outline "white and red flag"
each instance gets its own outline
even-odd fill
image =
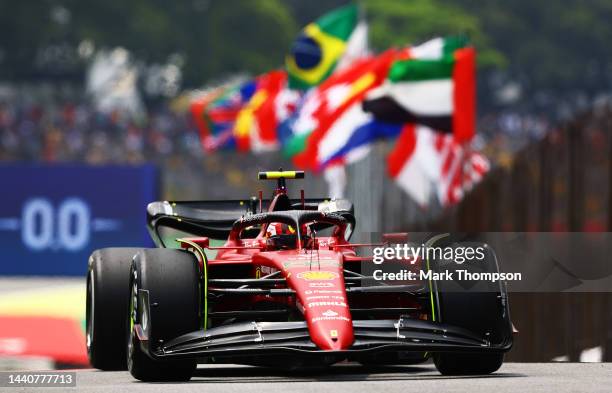
[[[403,190],[422,206],[427,206],[435,195],[442,206],[452,205],[461,200],[465,192],[474,187],[490,169],[489,161],[481,154],[470,150],[468,146],[460,143],[451,135],[437,132],[427,127],[408,123],[403,129],[392,152],[388,156],[387,161],[389,174]]]

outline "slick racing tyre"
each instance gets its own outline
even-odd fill
[[[124,341],[124,332],[126,328],[125,316],[128,309],[128,300],[126,296],[129,288],[129,275],[132,258],[141,249],[137,248],[107,248],[94,251],[89,258],[87,280],[86,315],[86,342],[89,359],[92,366],[102,370],[126,370],[126,349]]]
[[[127,341],[128,350],[127,359],[128,368],[132,376],[138,380],[150,382],[160,381],[188,381],[196,367],[196,360],[155,360],[147,354],[146,349],[136,334],[134,326],[138,324],[148,336],[149,351],[155,351],[159,345],[183,334],[198,330],[200,325],[199,319],[200,301],[199,270],[195,256],[186,251],[171,249],[150,249],[141,251],[134,259],[130,273],[130,295],[128,316]],[[148,294],[148,308],[143,303],[141,293]]]
[[[436,321],[466,329],[486,342],[492,347],[509,349],[512,342],[512,331],[505,283],[492,281],[476,281],[458,280],[456,273],[453,280],[440,280],[433,283],[433,291],[438,295],[435,313]],[[498,370],[503,362],[503,349],[496,353],[490,349],[485,352],[455,353],[434,353],[433,358],[438,371],[444,375],[476,375],[489,374]],[[500,272],[494,250],[483,243],[471,241],[461,236],[440,236],[433,246],[458,248],[463,247],[481,248],[484,255],[483,260],[460,263],[450,260],[431,260],[431,269],[438,272],[464,270],[472,273]]]

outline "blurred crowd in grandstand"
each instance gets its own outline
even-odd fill
[[[280,65],[300,28],[325,12],[349,2],[345,0],[280,1],[276,0],[168,3],[149,2],[133,4],[116,0],[91,0],[85,3],[69,1],[39,2],[4,2],[0,8],[0,160],[53,161],[75,161],[93,163],[138,163],[144,160],[156,162],[173,157],[188,157],[193,163],[203,156],[195,127],[189,116],[165,103],[149,104],[145,116],[125,117],[118,112],[98,111],[94,98],[84,99],[84,92],[92,93],[88,73],[101,53],[111,51],[110,62],[102,62],[98,86],[104,93],[109,85],[106,71],[123,62],[121,89],[130,80],[140,92],[152,97],[172,97],[183,88],[201,87],[242,72],[257,74]],[[573,0],[554,5],[526,0],[486,4],[469,0],[410,1],[410,7],[393,0],[365,0],[360,3],[370,25],[372,50],[377,53],[388,47],[422,42],[436,35],[466,32],[479,50],[479,123],[476,141],[493,162],[506,162],[508,157],[534,139],[539,139],[560,118],[567,119],[560,101],[571,102],[569,112],[588,107],[591,101],[585,98],[576,106],[577,97],[592,97],[610,90],[610,61],[612,54],[609,44],[611,5],[606,2],[589,3]],[[53,99],[41,99],[20,86],[50,83],[78,85],[72,95],[59,94]],[[13,92],[5,95],[5,82]]]
[[[11,160],[57,162],[73,161],[94,164],[123,163],[135,164],[147,161],[159,162],[164,159],[177,156],[196,159],[202,156],[197,129],[187,115],[174,112],[166,105],[162,104],[151,109],[143,119],[136,120],[118,111],[107,113],[95,110],[93,106],[83,101],[68,101],[49,104],[29,103],[18,100],[10,102],[0,102],[0,160]]]
[[[200,160],[203,156],[197,128],[189,114],[171,107],[170,103],[157,103],[148,108],[147,115],[137,118],[118,111],[108,113],[98,110],[86,99],[65,99],[34,101],[30,99],[13,98],[9,100],[0,100],[0,161],[82,162],[97,164],[121,163],[136,164],[146,161],[160,163],[167,159]],[[540,140],[551,126],[551,121],[543,115],[525,114],[509,111],[487,113],[480,118],[478,137],[476,141],[492,160],[503,165],[510,156],[531,141]]]

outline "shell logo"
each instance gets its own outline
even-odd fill
[[[300,278],[308,281],[321,280],[332,280],[339,277],[337,273],[329,271],[305,271],[307,272],[302,272],[298,274],[298,278]]]

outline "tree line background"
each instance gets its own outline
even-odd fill
[[[284,57],[300,28],[328,11],[348,2],[344,0],[183,0],[170,2],[161,0],[51,0],[29,1],[0,0],[0,81],[28,81],[51,78],[55,81],[82,81],[87,62],[85,55],[93,49],[125,47],[140,61],[150,63],[172,61],[181,63],[183,87],[196,87],[235,73],[244,72],[256,74],[282,65]],[[608,37],[612,36],[612,2],[604,0],[568,0],[561,2],[522,0],[505,1],[449,0],[359,0],[370,24],[371,45],[376,50],[418,42],[441,34],[468,34],[479,50],[481,95],[501,88],[510,82],[518,85],[532,107],[563,96],[594,95],[610,87],[612,71],[612,46],[608,45]]]

